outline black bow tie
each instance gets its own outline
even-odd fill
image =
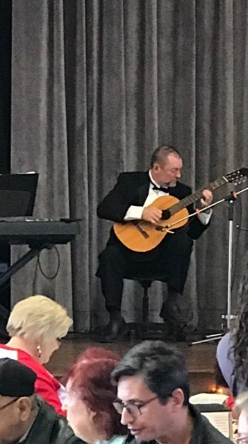
[[[159,187],[152,183],[153,187],[154,190],[158,190],[168,194],[169,192],[169,188],[167,187]]]

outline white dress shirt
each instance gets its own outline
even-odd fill
[[[144,208],[150,205],[159,197],[169,195],[169,191],[168,193],[164,193],[166,192],[154,189],[153,188],[155,184],[158,188],[159,187],[161,186],[155,182],[151,175],[151,171],[149,171],[149,176],[151,181],[150,183],[148,195],[145,201],[143,206],[137,206],[131,205],[127,211],[125,216],[123,220],[128,221],[139,219],[138,220],[142,219],[142,215]],[[199,219],[203,225],[207,225],[209,222],[211,217],[212,211],[211,209],[209,213],[200,213],[197,215]]]

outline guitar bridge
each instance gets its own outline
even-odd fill
[[[149,237],[148,233],[138,224],[137,223],[136,227],[141,234],[145,239],[148,239]]]

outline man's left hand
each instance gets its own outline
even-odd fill
[[[204,207],[205,207],[211,204],[213,200],[213,194],[210,190],[206,189],[204,189],[202,193],[202,197],[200,201],[203,208]]]

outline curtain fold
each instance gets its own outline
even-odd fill
[[[34,217],[56,219],[67,216],[81,219],[81,233],[72,244],[58,247],[62,264],[55,280],[48,280],[39,271],[34,260],[14,277],[12,284],[12,303],[34,292],[47,294],[63,304],[73,313],[75,330],[83,332],[108,321],[98,280],[95,276],[99,252],[104,248],[111,223],[97,219],[96,206],[114,184],[119,172],[149,169],[150,155],[159,144],[171,144],[179,149],[184,159],[183,180],[195,190],[223,175],[248,163],[247,135],[247,2],[228,0],[224,2],[214,0],[178,2],[173,0],[60,0],[53,2],[46,0],[20,0],[13,2],[12,59],[12,172],[36,171],[40,173],[39,184]],[[220,328],[222,315],[226,310],[228,255],[228,204],[223,203],[215,208],[211,228],[196,242],[182,304],[190,313],[191,325],[196,326],[199,319],[202,326],[212,329]],[[243,270],[241,265],[247,246],[246,232],[237,230],[234,225],[233,290],[233,308],[237,305],[237,291]],[[137,283],[125,281],[123,312],[127,321],[141,320],[142,290]],[[150,319],[159,321],[160,306],[166,294],[165,285],[155,282],[150,291]],[[234,224],[248,226],[247,209],[247,193],[242,193],[235,205]],[[57,253],[52,250],[41,253],[44,272],[52,275],[56,270]],[[215,193],[216,200],[228,194],[235,185],[227,185]],[[25,247],[14,247],[12,255],[15,259]]]

